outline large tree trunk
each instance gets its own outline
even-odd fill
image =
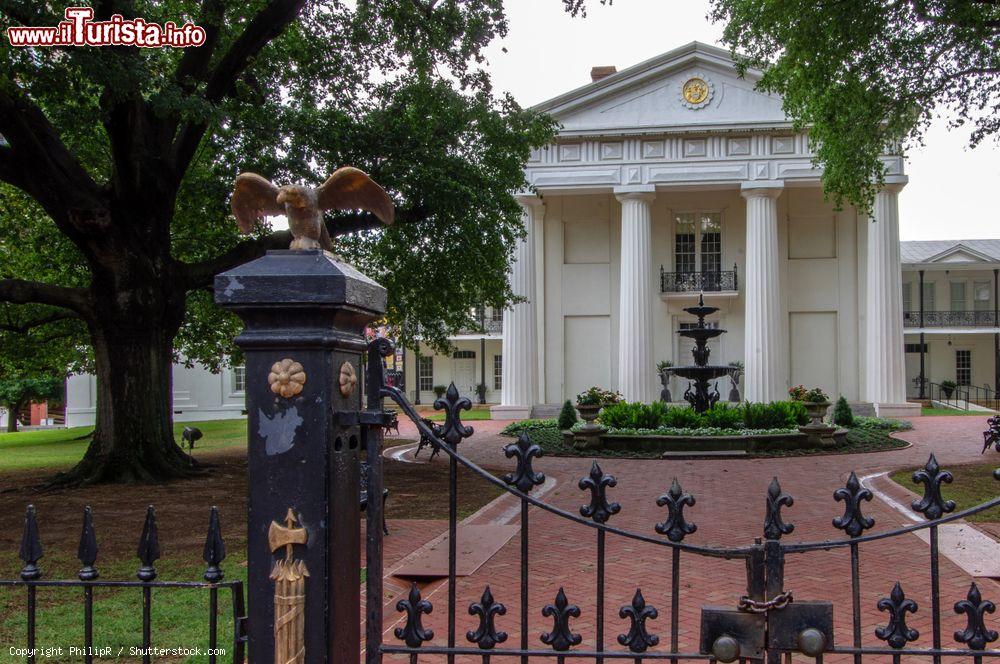
[[[147,247],[142,251],[121,251],[106,263],[107,271],[96,274],[90,290],[95,312],[88,322],[95,359],[97,382],[96,428],[87,452],[79,464],[69,472],[55,478],[54,484],[159,482],[192,475],[200,470],[191,458],[175,443],[172,424],[172,358],[173,340],[183,320],[185,309],[185,292],[170,272],[170,259]]]
[[[8,420],[6,426],[6,431],[9,433],[14,433],[18,431],[17,420],[17,416],[20,410],[21,404],[11,404],[8,408]]]

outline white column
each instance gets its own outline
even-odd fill
[[[746,201],[745,331],[745,348],[744,399],[753,402],[767,402],[786,398],[785,379],[785,357],[788,353],[782,322],[782,313],[777,221],[777,199],[783,189],[783,182],[779,181],[744,182],[740,191]]]
[[[526,231],[526,237],[517,243],[509,273],[510,285],[515,296],[523,297],[527,300],[516,304],[504,311],[502,343],[502,385],[500,406],[492,408],[495,418],[502,419],[524,419],[530,417],[532,406],[537,403],[538,369],[535,287],[535,238],[536,226],[540,228],[544,215],[544,203],[535,195],[517,196],[522,206],[522,218]]]
[[[616,191],[616,196],[621,204],[621,240],[619,302],[618,369],[618,389],[627,401],[652,402],[657,398],[653,344],[653,306],[651,240],[651,203],[656,195],[647,187]]]
[[[867,223],[866,298],[866,349],[864,371],[864,399],[878,405],[901,405],[906,403],[900,254],[899,235],[898,193],[906,183],[905,178],[898,178],[876,194],[873,206],[873,216]]]

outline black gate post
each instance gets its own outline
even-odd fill
[[[386,290],[350,266],[321,251],[270,251],[263,257],[215,277],[215,301],[242,317],[246,329],[235,341],[246,354],[248,430],[248,623],[250,650],[255,664],[284,664],[288,661],[328,664],[357,664],[360,656],[360,543],[359,470],[362,352],[365,347],[364,327],[385,312]]]

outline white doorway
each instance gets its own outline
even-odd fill
[[[475,351],[462,350],[454,352],[452,360],[452,379],[461,395],[471,397],[476,393],[475,389],[476,383],[476,355]]]

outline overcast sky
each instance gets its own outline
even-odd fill
[[[709,0],[615,0],[613,7],[601,6],[597,0],[591,0],[587,18],[569,18],[559,0],[505,0],[511,25],[508,37],[489,48],[489,68],[497,89],[511,92],[522,105],[532,105],[589,82],[589,70],[593,65],[614,65],[621,69],[694,40],[719,45],[722,27],[707,20]],[[911,181],[900,195],[901,236],[903,240],[1000,237],[1000,213],[997,206],[997,189],[1000,184],[1000,149],[993,141],[974,150],[967,149],[967,131],[949,131],[942,119],[927,133],[925,147],[912,149],[908,155],[907,172]]]

